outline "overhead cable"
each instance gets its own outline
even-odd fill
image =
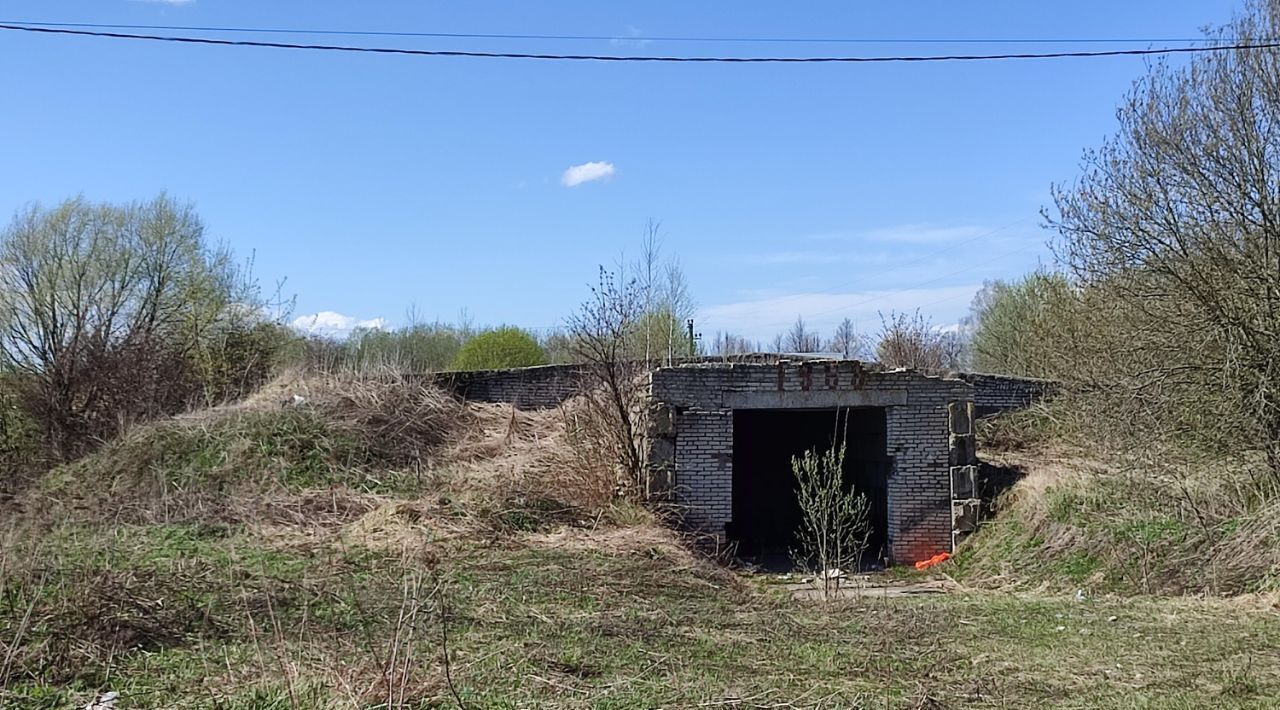
[[[869,56],[817,56],[797,57],[775,56],[689,56],[566,54],[417,49],[411,48],[313,44],[307,44],[170,35],[157,35],[7,24],[0,24],[0,30],[34,33],[231,47],[248,47],[414,56],[609,62],[680,63],[805,64],[911,63],[1048,59],[1165,55],[1269,49],[1280,48],[1280,42],[1221,44],[1199,47],[1177,47],[1034,53]]]

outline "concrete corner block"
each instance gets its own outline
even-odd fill
[[[957,401],[948,404],[948,417],[950,434],[973,434],[973,403],[969,401]]]
[[[981,505],[981,501],[977,499],[967,499],[952,501],[952,510],[953,527],[956,533],[967,533],[976,530],[978,524]]]
[[[950,455],[950,466],[965,466],[974,464],[976,460],[976,442],[973,434],[952,434],[949,441]]]
[[[952,499],[965,499],[975,497],[977,473],[978,467],[970,465],[954,466],[950,467],[952,495]]]
[[[654,404],[650,410],[650,424],[652,433],[656,436],[674,436],[675,432],[675,419],[673,407],[660,404]]]

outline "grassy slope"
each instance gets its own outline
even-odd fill
[[[794,601],[761,579],[732,574],[691,553],[642,510],[578,501],[520,477],[523,471],[564,471],[562,419],[491,408],[473,415],[459,445],[435,450],[425,471],[371,456],[359,430],[334,428],[320,411],[257,411],[153,428],[79,465],[53,473],[0,544],[0,707],[72,707],[107,689],[122,692],[120,707],[242,708],[444,706],[484,707],[824,706],[921,707],[1274,707],[1280,700],[1280,617],[1255,598],[1224,600],[1089,598],[982,592],[891,598],[874,595],[827,605]]]
[[[181,526],[124,528],[109,536],[69,533],[46,548],[63,570],[74,565],[79,583],[62,587],[56,579],[11,595],[3,608],[7,639],[30,594],[74,597],[66,602],[47,601],[25,644],[70,644],[53,666],[10,679],[9,706],[68,707],[95,690],[121,690],[127,707],[342,707],[392,701],[452,704],[442,666],[441,620],[447,624],[452,677],[465,704],[476,707],[618,707],[688,706],[740,698],[750,705],[789,701],[799,705],[917,707],[930,698],[942,707],[998,707],[1048,704],[1064,707],[1274,707],[1280,700],[1280,618],[1248,603],[1157,599],[1073,600],[989,593],[852,600],[833,605],[801,604],[706,568],[665,544],[615,547],[604,534],[579,533],[577,544],[557,546],[545,540],[444,545],[448,561],[435,566],[359,545],[292,543],[244,530]],[[115,658],[85,646],[110,640],[120,645]],[[648,537],[652,531],[625,531],[623,537]]]
[[[985,457],[1022,470],[1026,475],[999,503],[1001,513],[967,541],[960,556],[958,574],[967,582],[988,586],[1067,591],[1082,587],[1093,593],[1231,596],[1252,593],[1275,594],[1280,588],[1280,496],[1259,461],[1189,457],[1187,452],[1132,449],[1108,454],[1101,443],[1079,444],[1080,433],[1058,434],[1045,424],[1044,414],[1034,410],[987,422],[983,427]]]

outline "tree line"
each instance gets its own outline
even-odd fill
[[[239,261],[228,248],[211,240],[193,206],[163,194],[152,199],[121,204],[95,203],[78,196],[49,207],[33,204],[21,209],[0,233],[0,472],[0,494],[16,478],[80,456],[125,433],[137,423],[241,399],[286,367],[342,372],[391,369],[411,373],[500,368],[583,361],[590,351],[590,334],[573,318],[562,328],[537,335],[514,326],[476,327],[465,314],[455,323],[425,322],[410,312],[407,325],[394,329],[358,329],[342,339],[306,336],[287,326],[294,299],[263,291],[249,261]],[[638,259],[620,264],[629,300],[623,356],[652,362],[669,361],[689,355],[693,346],[684,325],[694,308],[680,262],[664,253],[659,224],[646,226]]]
[[[604,360],[656,363],[701,352],[728,357],[750,351],[827,352],[927,370],[969,369],[1053,378],[1080,397],[1080,406],[1104,433],[1223,450],[1260,450],[1280,485],[1280,55],[1273,49],[1236,49],[1202,54],[1182,65],[1154,63],[1118,110],[1119,132],[1100,147],[1085,153],[1079,178],[1054,189],[1052,207],[1044,210],[1057,263],[1021,279],[990,283],[975,297],[970,318],[958,329],[939,329],[918,313],[889,313],[874,336],[858,333],[848,319],[824,337],[800,319],[766,345],[723,332],[703,346],[684,327],[696,307],[679,261],[664,252],[660,224],[647,225],[638,257],[602,270],[591,298],[557,331],[536,336],[512,327],[477,329],[468,324],[411,323],[395,331],[361,330],[341,342],[303,338],[284,325],[290,300],[263,292],[247,264],[209,239],[195,209],[168,196],[114,206],[74,198],[47,209],[36,205],[19,211],[0,235],[0,456],[11,462],[69,460],[127,430],[133,423],[242,397],[289,362],[326,367],[394,367],[416,371]],[[1244,44],[1280,35],[1280,0],[1254,0],[1240,17],[1211,40]],[[628,370],[603,373],[621,388],[630,387]]]
[[[880,314],[880,327],[874,332],[861,332],[850,318],[844,318],[827,338],[807,324],[800,314],[789,330],[776,334],[770,342],[755,341],[727,332],[717,332],[710,344],[708,355],[731,357],[754,353],[821,354],[847,359],[872,360],[890,367],[901,367],[930,371],[965,370],[969,363],[968,341],[962,323],[950,328],[939,327],[918,311],[908,312],[893,311],[887,314]]]
[[[1126,442],[1234,456],[1261,454],[1276,486],[1280,486],[1280,51],[1263,48],[1202,53],[1186,64],[1156,63],[1133,87],[1118,110],[1119,131],[1099,148],[1084,153],[1081,175],[1072,183],[1056,186],[1045,219],[1054,232],[1055,266],[1010,282],[990,284],[975,302],[976,324],[972,346],[975,364],[986,369],[1054,378],[1065,383],[1098,437],[1123,437]],[[1245,45],[1266,42],[1280,34],[1280,0],[1256,0],[1235,21],[1209,35],[1211,43]]]

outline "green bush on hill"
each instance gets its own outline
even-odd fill
[[[479,370],[535,366],[546,364],[546,355],[535,339],[528,333],[516,327],[502,327],[479,334],[463,344],[452,364],[452,370]]]
[[[1029,477],[1002,504],[999,517],[967,543],[969,571],[996,582],[1121,592],[1233,594],[1277,588],[1280,553],[1275,523],[1280,511],[1280,305],[1275,293],[1280,231],[1268,217],[1280,210],[1272,157],[1280,150],[1280,95],[1276,53],[1232,50],[1197,56],[1185,64],[1153,63],[1118,109],[1118,132],[1098,148],[1085,153],[1079,178],[1055,188],[1046,216],[1060,273],[1036,273],[1016,282],[990,284],[974,302],[974,353],[979,369],[1049,377],[1061,383],[1053,401],[1028,414],[1006,418],[991,432],[1018,446]],[[1269,37],[1280,31],[1280,2],[1250,1],[1232,23],[1209,33],[1211,42]]]
[[[1068,378],[1080,368],[1072,346],[1090,334],[1081,331],[1096,323],[1083,312],[1081,295],[1063,273],[1038,270],[1014,281],[988,281],[975,297],[972,307],[973,330],[970,345],[972,367],[977,371],[1014,375],[1060,379]]]
[[[94,203],[78,196],[47,208],[36,203],[20,210],[8,224],[0,227],[0,318],[6,325],[0,336],[0,370],[21,419],[34,425],[41,458],[70,462],[140,423],[163,418],[195,406],[241,398],[265,382],[290,334],[266,316],[259,287],[248,269],[237,264],[234,255],[209,237],[194,207],[162,194],[153,199],[125,204]]]

